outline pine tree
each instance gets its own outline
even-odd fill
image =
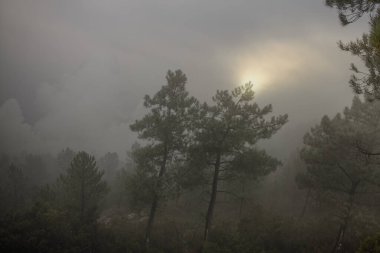
[[[351,64],[351,69],[354,73],[351,77],[349,83],[353,90],[357,94],[365,94],[367,99],[380,99],[380,7],[380,0],[326,0],[326,4],[331,7],[336,7],[339,12],[339,17],[343,25],[349,24],[355,21],[365,14],[370,14],[370,32],[367,34],[363,34],[362,38],[346,43],[339,42],[339,47],[343,50],[348,52],[360,58],[367,69],[367,71],[360,70],[353,64]]]
[[[354,22],[367,13],[370,13],[376,10],[376,9],[380,3],[380,1],[378,0],[326,0],[326,5],[328,6],[337,8],[339,12],[339,17],[342,24],[345,25]]]
[[[185,88],[187,80],[186,76],[180,69],[174,72],[168,71],[166,77],[167,85],[165,85],[152,97],[146,95],[144,99],[144,105],[149,111],[142,119],[138,120],[130,126],[131,130],[138,133],[139,138],[145,141],[146,145],[135,150],[133,155],[137,168],[133,179],[137,181],[139,185],[146,185],[145,192],[146,201],[150,202],[150,209],[148,221],[146,229],[145,242],[147,247],[149,244],[151,232],[159,203],[164,201],[168,194],[168,189],[172,184],[172,171],[175,169],[173,165],[184,156],[184,150],[188,142],[189,137],[188,126],[191,119],[192,112],[198,103],[196,99],[189,96]]]
[[[63,187],[64,200],[65,206],[74,220],[81,224],[85,224],[95,222],[99,203],[106,194],[108,189],[106,183],[102,179],[104,172],[99,170],[97,167],[96,162],[94,157],[83,151],[81,151],[75,155],[70,165],[65,174],[61,176],[59,181]]]
[[[311,129],[311,131],[304,136],[304,147],[301,151],[301,157],[307,165],[307,169],[306,173],[299,175],[297,180],[299,185],[317,192],[328,192],[343,203],[340,209],[340,217],[341,219],[333,252],[343,252],[345,234],[356,206],[355,199],[358,193],[364,194],[379,185],[380,173],[378,169],[379,156],[369,156],[361,151],[364,149],[370,152],[378,152],[380,145],[378,141],[380,133],[379,125],[380,121],[380,106],[379,102],[362,102],[359,98],[355,97],[351,108],[345,108],[343,115],[338,114],[332,119],[326,116],[323,117],[320,124]]]
[[[192,149],[195,162],[199,168],[201,160],[203,163],[203,169],[211,169],[212,173],[209,177],[211,180],[211,187],[209,204],[205,218],[204,241],[207,241],[212,222],[219,186],[219,180],[232,180],[241,177],[247,177],[256,178],[267,174],[276,168],[279,162],[269,156],[263,151],[258,150],[255,145],[259,140],[269,138],[287,122],[287,115],[283,115],[267,119],[267,116],[272,110],[271,104],[261,108],[257,104],[253,102],[254,94],[251,82],[243,86],[239,87],[230,92],[226,90],[218,91],[213,98],[213,105],[203,104],[198,113],[198,118],[193,124],[194,134],[196,138],[196,144]]]

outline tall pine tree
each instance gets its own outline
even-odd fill
[[[251,83],[248,83],[244,86],[238,87],[231,91],[226,90],[218,91],[212,99],[214,104],[210,105],[206,103],[202,105],[199,111],[198,118],[193,124],[196,140],[192,150],[193,155],[198,165],[203,161],[203,169],[211,169],[212,173],[209,177],[211,185],[208,208],[205,216],[204,241],[208,240],[209,232],[211,228],[219,186],[219,181],[231,179],[241,176],[250,177],[254,178],[265,175],[274,170],[279,163],[269,156],[263,151],[258,150],[254,145],[261,139],[269,138],[287,122],[287,115],[274,116],[268,119],[267,116],[271,113],[272,109],[271,104],[261,108],[254,102],[254,94]]]
[[[178,160],[183,158],[186,145],[188,145],[189,134],[188,127],[192,113],[198,104],[197,100],[189,95],[185,87],[187,80],[186,76],[180,69],[174,72],[168,71],[166,77],[167,84],[163,86],[153,97],[146,95],[144,99],[144,105],[149,111],[143,118],[130,125],[131,130],[138,133],[139,138],[143,140],[146,145],[135,150],[133,156],[137,166],[137,170],[134,177],[137,181],[146,184],[145,195],[150,203],[150,208],[148,221],[145,234],[145,242],[147,247],[149,245],[152,227],[155,219],[157,209],[168,193],[168,187],[173,184],[171,173],[175,168]]]

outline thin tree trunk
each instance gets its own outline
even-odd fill
[[[218,184],[220,165],[221,154],[218,151],[214,168],[214,173],[212,186],[211,191],[211,196],[206,216],[205,227],[204,232],[204,236],[203,238],[205,243],[208,239],[209,233],[211,226],[213,215],[216,200],[217,194]]]
[[[300,218],[303,218],[306,212],[306,211],[309,201],[311,193],[311,189],[308,189],[308,190],[305,200],[303,208],[301,214]]]
[[[158,204],[159,200],[159,196],[157,192],[155,192],[150,210],[145,236],[145,246],[147,250],[149,248],[150,238],[151,232],[155,217]],[[165,173],[167,160],[168,156],[168,153],[166,145],[165,146],[164,151],[164,155],[161,167],[159,172],[157,185],[155,190],[157,191],[160,187],[162,178]]]
[[[337,238],[333,248],[332,253],[338,253],[343,252],[343,243],[346,231],[349,221],[351,217],[351,214],[354,201],[354,197],[356,192],[357,187],[359,184],[359,182],[355,182],[354,184],[353,182],[351,189],[349,193],[349,197],[347,210],[342,223],[339,228]]]
[[[151,231],[152,227],[154,221],[157,208],[158,202],[158,198],[157,194],[155,194],[151,205],[149,217],[146,229],[145,238],[145,244],[146,248],[149,248],[150,238]]]
[[[245,183],[242,183],[242,191],[243,195],[240,199],[239,214],[239,222],[241,219],[243,210],[243,206],[245,201],[244,193],[245,195]]]
[[[335,253],[343,252],[343,242],[345,234],[348,225],[349,217],[349,213],[344,219],[343,223],[341,224],[339,229],[338,232],[337,238],[332,252]]]
[[[80,219],[83,224],[84,217],[85,201],[85,185],[84,170],[82,167],[81,172],[82,172],[81,179],[81,198],[80,215]]]

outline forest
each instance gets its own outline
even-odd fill
[[[72,147],[61,147],[60,152],[35,153],[24,151],[16,154],[4,152],[0,154],[0,252],[27,252],[72,253],[76,252],[191,253],[380,253],[380,0],[326,0],[325,5],[338,12],[337,22],[349,27],[363,19],[368,19],[369,29],[361,37],[349,42],[339,41],[337,49],[354,56],[357,61],[351,64],[351,76],[346,88],[352,91],[351,104],[332,114],[323,116],[303,134],[302,144],[285,160],[270,154],[262,143],[275,137],[292,119],[291,115],[279,113],[269,104],[258,103],[254,81],[229,89],[216,89],[213,96],[205,99],[194,96],[188,89],[192,79],[185,74],[185,69],[168,70],[159,82],[162,86],[143,97],[143,112],[128,127],[136,136],[124,159],[118,152],[111,151],[101,154],[88,150],[78,150]]]

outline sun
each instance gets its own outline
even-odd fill
[[[248,58],[243,58],[236,64],[235,73],[235,79],[238,83],[238,85],[243,85],[249,82],[253,83],[253,90],[256,92],[261,92],[266,89],[271,80],[270,79],[271,75],[268,72],[263,62],[259,62],[254,60],[253,58],[247,57]]]
[[[238,73],[239,85],[243,85],[249,82],[250,82],[253,84],[253,88],[255,92],[262,90],[264,86],[265,82],[265,79],[263,75],[258,72],[252,71],[254,70],[246,69],[248,70],[243,70],[239,75]]]
[[[240,85],[250,82],[257,85],[258,83],[257,79],[257,75],[247,72],[249,73],[245,73],[241,74],[240,81],[239,79],[239,84],[242,84]]]

